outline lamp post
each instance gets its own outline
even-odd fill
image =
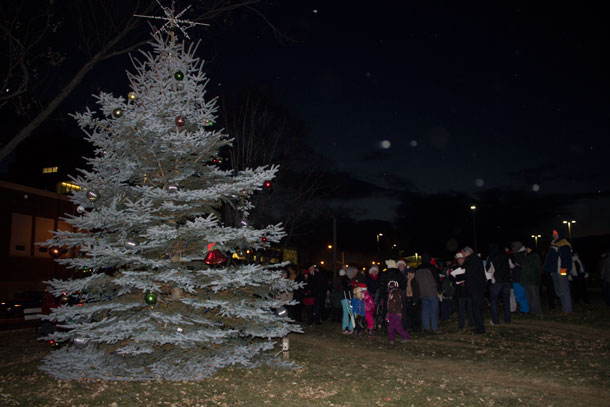
[[[475,205],[471,205],[470,208],[472,212],[473,220],[473,230],[474,244],[474,248],[475,254],[478,253],[477,246],[476,228],[475,217],[475,213],[476,209],[477,209]]]
[[[334,215],[332,218],[333,221],[332,226],[333,240],[332,244],[333,268],[333,277],[334,279],[337,274],[337,269],[336,271],[337,261],[337,237],[336,222],[336,218]],[[328,248],[331,249],[331,247]]]
[[[574,220],[563,220],[563,224],[567,224],[568,228],[569,236],[570,243],[572,240],[571,229],[571,225],[577,222]]]
[[[533,237],[535,241],[535,248],[537,249],[538,238],[542,237],[541,236],[540,234],[536,235],[531,235],[532,239]]]

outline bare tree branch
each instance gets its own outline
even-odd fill
[[[46,76],[52,74],[46,60],[39,61],[38,65],[32,62],[40,48],[45,40],[53,44],[50,34],[54,34],[60,25],[55,10],[60,3],[37,0],[0,3],[0,35],[5,45],[2,52],[5,62],[1,73],[2,91],[0,95],[0,109],[7,108],[9,103],[14,105],[22,114],[36,104],[40,108],[31,118],[0,150],[0,160],[2,160],[49,118],[60,105],[80,84],[88,73],[102,61],[135,50],[147,41],[138,34],[138,28],[145,22],[132,14],[149,14],[158,9],[157,3],[152,0],[140,0],[128,3],[121,0],[74,0],[61,3],[64,8],[62,16],[70,22],[62,25],[64,30],[75,30],[70,39],[76,42],[80,51],[87,58],[64,86],[57,90],[55,82],[51,81],[44,85],[56,93],[48,99],[39,85],[43,85]],[[195,4],[193,21],[209,21],[226,16],[240,9],[245,9],[262,17],[275,33],[279,32],[255,6],[264,3],[266,0],[207,0]],[[48,48],[46,58],[52,59],[57,52]],[[63,54],[57,53],[56,63],[61,63]],[[33,72],[38,80],[34,83]]]

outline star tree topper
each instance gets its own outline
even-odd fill
[[[186,31],[188,29],[196,25],[200,25],[209,26],[209,24],[195,22],[188,20],[184,20],[178,19],[192,6],[190,5],[179,13],[175,15],[175,0],[172,0],[171,7],[165,7],[157,0],[156,1],[166,15],[164,17],[158,16],[150,16],[134,14],[134,16],[152,19],[163,20],[167,22],[156,32],[168,32],[168,27],[171,33],[174,27],[176,27],[180,30],[187,39],[190,39]],[[180,24],[186,24],[185,28]]]

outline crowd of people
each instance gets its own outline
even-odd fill
[[[549,308],[554,309],[558,299],[563,314],[572,312],[572,301],[590,302],[586,282],[589,275],[578,255],[560,230],[554,230],[551,245],[543,258],[534,248],[516,240],[505,247],[491,243],[484,258],[467,246],[455,253],[452,259],[442,262],[425,253],[421,257],[421,262],[412,268],[403,260],[386,259],[384,268],[374,265],[366,269],[353,267],[341,268],[333,278],[325,271],[313,265],[296,275],[286,272],[285,277],[304,283],[301,288],[293,293],[294,305],[287,307],[289,316],[297,321],[309,324],[318,324],[327,319],[341,324],[341,330],[344,335],[373,336],[377,330],[386,331],[389,342],[393,344],[397,336],[404,342],[409,340],[410,334],[420,332],[440,334],[439,321],[447,321],[457,311],[457,329],[470,329],[476,334],[486,334],[485,314],[489,309],[490,325],[510,324],[512,313],[517,312],[538,316],[542,316],[541,293],[546,293]],[[603,260],[601,275],[606,304],[610,307],[610,255]],[[500,316],[500,301],[503,305]]]

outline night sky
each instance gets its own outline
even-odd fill
[[[207,30],[191,29],[191,37],[203,40],[198,54],[208,62],[205,68],[210,79],[209,96],[220,96],[233,90],[255,86],[271,89],[279,102],[308,126],[305,142],[312,147],[311,160],[325,167],[329,187],[322,202],[312,203],[312,212],[330,204],[333,212],[361,221],[384,220],[412,235],[437,229],[442,238],[471,244],[464,236],[472,236],[470,204],[476,204],[481,240],[527,238],[533,233],[547,234],[564,219],[575,219],[574,236],[610,234],[610,179],[607,160],[610,144],[610,78],[608,8],[595,4],[520,1],[475,3],[447,1],[271,1],[260,10],[279,33],[275,33],[259,14],[245,10],[234,15],[226,27],[219,20]],[[127,56],[100,64],[56,114],[56,118],[94,105],[91,94],[102,90],[120,94],[128,84],[123,72],[130,67]],[[63,120],[62,131],[82,135],[72,120]],[[177,1],[178,11],[190,3]]]
[[[211,66],[212,83],[230,86],[248,82],[272,86],[281,101],[310,124],[309,140],[319,154],[329,158],[334,170],[348,174],[367,194],[354,190],[349,205],[362,208],[357,213],[360,218],[396,219],[398,203],[404,190],[418,195],[464,193],[476,202],[481,195],[497,190],[536,196],[547,203],[548,211],[556,211],[556,219],[579,219],[574,234],[609,233],[610,183],[606,162],[610,145],[609,46],[610,33],[607,9],[591,5],[529,2],[491,3],[468,6],[464,2],[360,1],[323,1],[315,2],[277,2],[267,15],[274,25],[295,42],[279,41],[261,22],[245,20],[224,49],[220,49]]]

